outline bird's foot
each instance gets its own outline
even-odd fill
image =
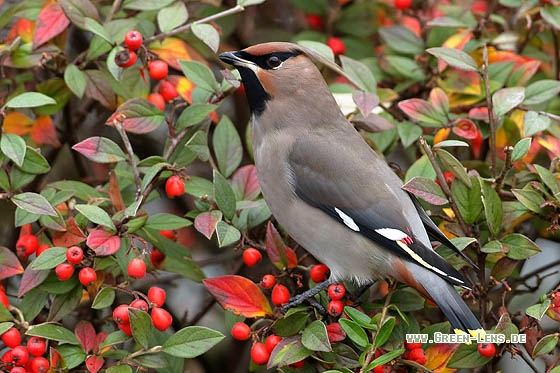
[[[284,305],[282,309],[285,314],[289,309],[297,306],[301,304],[306,301],[309,301],[311,305],[318,309],[318,310],[323,313],[325,312],[324,308],[319,303],[315,301],[314,296],[323,290],[325,290],[332,283],[327,280],[308,290],[291,298],[288,303]]]

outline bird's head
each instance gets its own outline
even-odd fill
[[[267,104],[270,100],[301,99],[305,97],[312,99],[318,94],[330,94],[328,88],[315,64],[317,62],[328,65],[332,68],[339,69],[337,65],[329,61],[307,48],[292,43],[276,42],[255,45],[239,51],[222,53],[219,57],[223,62],[233,65],[239,71],[245,87],[250,108],[254,115],[259,116],[265,109]]]

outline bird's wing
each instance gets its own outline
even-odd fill
[[[467,287],[462,275],[429,247],[429,241],[425,232],[420,218],[416,209],[408,194],[399,187],[403,184],[385,162],[381,159],[364,143],[353,141],[328,143],[334,138],[330,136],[320,140],[298,139],[288,155],[288,162],[291,173],[291,184],[296,195],[308,204],[323,211],[337,221],[352,230],[361,234],[400,257],[418,264],[432,271],[452,284]]]

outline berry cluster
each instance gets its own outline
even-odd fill
[[[422,342],[415,342],[409,343],[405,341],[405,348],[407,351],[403,354],[403,358],[413,361],[423,366],[427,361],[427,357],[422,347]]]
[[[115,56],[115,61],[116,65],[122,68],[126,68],[134,65],[138,58],[137,54],[141,51],[145,57],[142,59],[147,70],[150,78],[157,81],[162,81],[159,85],[158,91],[148,95],[147,99],[162,111],[165,109],[165,103],[173,100],[178,96],[178,92],[174,84],[169,81],[164,81],[167,78],[169,70],[168,64],[164,60],[154,59],[154,54],[150,52],[143,44],[143,38],[141,33],[136,30],[132,30],[126,33],[124,40],[124,44],[126,48],[118,52]]]
[[[84,253],[82,248],[78,246],[70,246],[66,252],[66,262],[56,265],[55,272],[59,280],[65,281],[71,278],[75,271],[75,266],[82,266],[78,274],[78,278],[81,284],[85,286],[93,285],[97,279],[97,275],[94,269],[84,263]]]
[[[20,331],[13,327],[2,333],[1,339],[4,345],[10,349],[5,351],[1,358],[0,366],[7,371],[18,373],[24,373],[28,372],[35,373],[43,373],[48,371],[50,367],[49,361],[43,356],[47,350],[47,345],[45,339],[35,336],[31,336],[24,345],[22,342],[22,337]]]
[[[117,327],[127,335],[131,337],[132,333],[130,322],[129,308],[133,308],[145,312],[149,312],[151,308],[151,317],[152,323],[157,330],[164,331],[171,325],[173,320],[171,314],[163,308],[161,308],[165,302],[166,296],[165,290],[156,286],[152,286],[147,293],[147,298],[151,304],[142,299],[136,299],[128,305],[122,304],[116,307],[113,312],[113,319],[117,325]]]

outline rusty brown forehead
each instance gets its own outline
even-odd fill
[[[244,51],[254,56],[264,55],[276,52],[292,52],[299,49],[296,44],[277,42],[271,42],[269,43],[258,44],[244,49]]]

